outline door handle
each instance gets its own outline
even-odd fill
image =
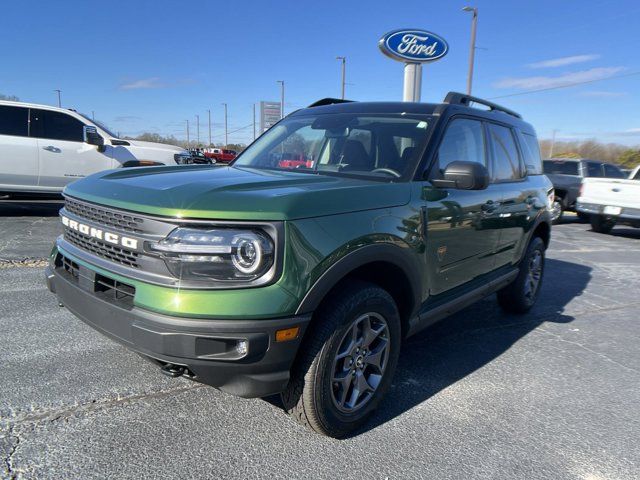
[[[47,151],[49,151],[55,153],[61,153],[61,149],[57,147],[50,145],[42,148]]]

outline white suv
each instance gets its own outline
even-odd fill
[[[103,170],[119,167],[158,165],[175,165],[190,156],[182,147],[157,143],[119,139],[105,127],[75,111],[49,106],[6,101],[0,101],[0,199],[13,197],[17,194],[39,195],[59,194],[67,184],[75,180]]]

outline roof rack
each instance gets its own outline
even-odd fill
[[[354,101],[350,100],[331,98],[325,98],[317,101],[309,105],[307,108],[311,108],[321,106],[334,104],[347,103],[351,103]]]
[[[457,92],[449,92],[446,96],[443,103],[447,104],[468,106],[472,103],[477,103],[486,106],[492,111],[500,111],[518,118],[522,118],[520,114],[511,110],[486,100],[469,95]]]

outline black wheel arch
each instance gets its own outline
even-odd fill
[[[422,277],[419,265],[414,254],[409,248],[388,244],[375,244],[362,247],[344,256],[325,271],[308,291],[298,307],[296,314],[313,313],[326,297],[336,288],[340,288],[340,284],[352,278],[363,280],[376,284],[388,291],[394,299],[401,314],[404,335],[408,326],[409,319],[415,316],[421,303],[422,289]]]

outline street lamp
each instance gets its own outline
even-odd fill
[[[211,147],[212,145],[212,138],[211,119],[211,113],[210,109],[207,110],[208,114],[208,126],[209,138],[209,142],[208,146]]]
[[[199,115],[196,115],[197,134],[197,147],[199,147],[200,143],[200,130],[199,119]]]
[[[227,107],[227,103],[221,103],[224,107],[224,114],[225,134],[225,148],[229,147],[228,146],[228,124]]]
[[[344,101],[345,97],[346,65],[346,57],[342,56],[337,56],[336,58],[337,60],[341,60],[341,78],[341,99]]]
[[[471,38],[470,45],[469,62],[467,84],[467,94],[471,95],[474,64],[475,47],[476,39],[476,34],[478,14],[478,8],[476,7],[465,6],[462,10],[466,12],[472,12]]]
[[[284,118],[284,109],[285,89],[285,84],[284,80],[278,80],[277,83],[281,84],[281,119]]]
[[[57,92],[58,106],[60,109],[61,105],[61,90],[57,89],[52,90],[55,92]]]

